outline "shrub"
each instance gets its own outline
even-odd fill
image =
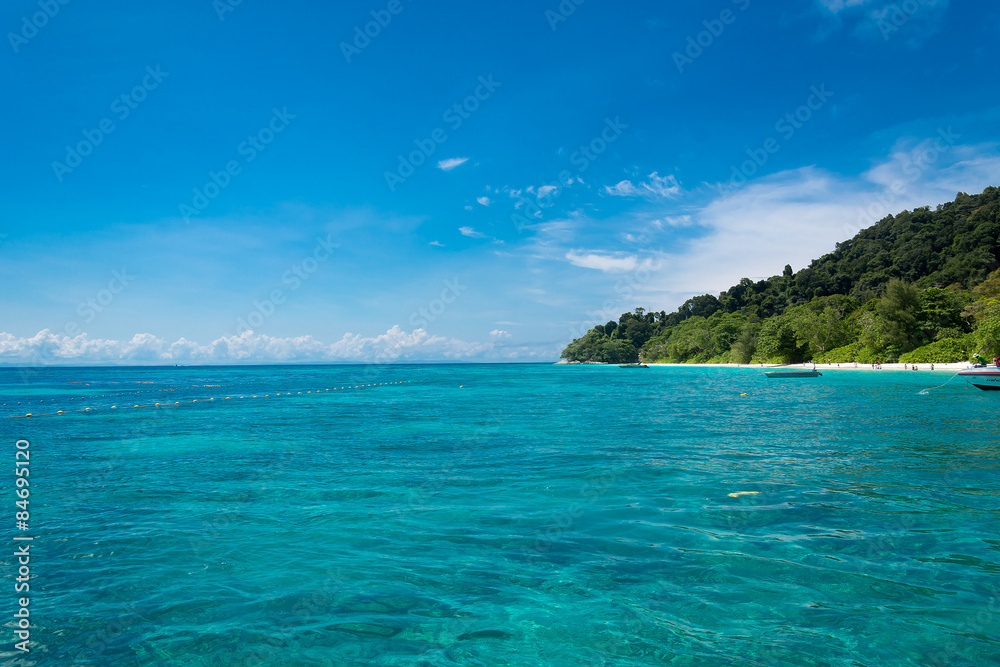
[[[976,343],[974,335],[970,334],[957,338],[948,338],[925,345],[900,356],[899,361],[903,363],[944,363],[966,361],[970,359],[975,350]]]

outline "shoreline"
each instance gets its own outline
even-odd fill
[[[871,364],[863,364],[851,362],[840,364],[814,364],[810,363],[790,364],[703,364],[641,362],[650,367],[679,368],[730,368],[753,369],[776,369],[780,368],[795,369],[810,369],[814,367],[820,371],[874,371],[878,370],[905,371],[953,371],[961,370],[970,366],[969,362],[925,363],[915,364],[893,363],[885,363],[877,368],[872,368]],[[586,365],[617,366],[619,365],[600,362],[570,362],[562,359],[554,365]]]

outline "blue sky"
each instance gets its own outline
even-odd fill
[[[741,279],[774,276],[788,262],[797,270],[889,212],[938,203],[1000,183],[1000,96],[995,78],[1000,7],[956,0],[832,0],[603,3],[596,0],[491,3],[423,2],[419,0],[271,3],[199,0],[155,4],[12,0],[1,11],[5,131],[0,139],[0,274],[3,280],[0,363],[220,363],[238,361],[556,360],[562,347],[586,328],[640,306],[671,311],[692,294],[717,293]]]

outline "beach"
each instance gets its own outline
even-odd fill
[[[888,371],[892,370],[901,371],[932,371],[936,372],[957,371],[967,367],[969,363],[962,362],[956,363],[915,364],[889,363],[882,364],[877,368],[873,368],[871,364],[856,364],[852,363],[816,364],[808,363],[784,365],[780,364],[684,364],[646,363],[649,367],[691,367],[714,368],[756,368],[767,369],[784,368],[793,369],[804,368],[808,369],[815,368],[821,371],[868,371],[879,370]]]
[[[899,363],[884,363],[875,368],[870,364],[841,363],[825,364],[802,363],[798,364],[689,364],[640,362],[650,367],[677,368],[690,368],[771,369],[781,368],[796,369],[803,368],[808,369],[815,368],[821,371],[874,371],[878,370],[887,371],[923,371],[944,372],[961,370],[970,366],[968,362],[907,364]],[[573,365],[618,366],[618,364],[608,364],[596,362],[587,362],[579,363],[562,360],[553,365]]]

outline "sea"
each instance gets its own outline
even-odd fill
[[[818,378],[768,380],[760,368],[621,368],[610,366],[430,364],[426,365],[70,368],[0,369],[3,536],[0,665],[9,666],[490,666],[715,665],[984,666],[1000,664],[1000,393],[969,388],[952,372],[826,371]]]

